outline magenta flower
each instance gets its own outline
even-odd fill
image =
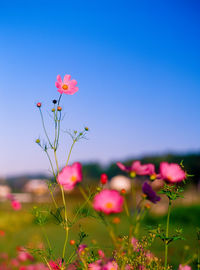
[[[88,246],[84,244],[80,244],[78,247],[78,250],[77,250],[79,254],[82,254],[85,250],[87,247]]]
[[[142,190],[145,195],[146,195],[148,200],[155,204],[159,201],[160,201],[161,198],[159,196],[158,197],[156,193],[152,188],[147,182],[145,182],[142,187]]]
[[[63,168],[61,172],[58,174],[57,181],[60,185],[62,185],[64,189],[65,190],[69,191],[73,189],[77,183],[82,181],[82,166],[80,163],[76,162],[73,165],[69,165]]]
[[[139,252],[139,241],[134,237],[132,237],[131,241],[132,247],[133,245],[133,249],[135,252]]]
[[[190,266],[186,265],[181,265],[180,263],[178,270],[192,270],[192,268]]]
[[[106,213],[104,214],[118,213],[122,211],[123,210],[122,205],[123,207],[123,198],[118,191],[114,190],[112,190],[104,189],[94,197],[94,199],[93,206],[96,211],[100,211]]]
[[[111,261],[109,262],[105,265],[104,266],[102,269],[103,270],[115,270],[119,269],[117,263],[115,261]]]
[[[56,80],[55,85],[58,89],[58,92],[62,94],[64,93],[67,94],[72,95],[76,92],[78,91],[78,87],[76,87],[77,83],[77,81],[75,80],[71,80],[71,75],[65,75],[63,81],[62,80],[60,75],[57,76],[57,82]]]
[[[117,162],[117,165],[122,171],[126,171],[128,173],[133,177],[137,175],[155,175],[155,168],[154,164],[149,163],[149,164],[142,165],[140,161],[134,161],[131,166],[126,166],[119,162]]]
[[[11,201],[11,205],[12,207],[15,211],[19,211],[21,208],[21,203],[18,201],[14,199],[14,200]]]
[[[161,179],[162,179],[168,182],[173,183],[180,182],[186,179],[186,174],[184,170],[177,164],[173,163],[170,164],[166,162],[162,162],[160,165],[160,173]]]
[[[97,260],[96,262],[91,263],[88,265],[88,269],[93,270],[101,270],[102,269],[101,264],[102,266],[101,260]]]
[[[62,262],[60,259],[55,262],[56,261],[50,261],[49,264],[52,269],[53,270],[60,270],[62,266]]]

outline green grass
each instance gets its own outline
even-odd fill
[[[8,252],[11,256],[15,256],[16,246],[25,246],[33,244],[36,246],[38,244],[45,241],[42,231],[39,225],[35,224],[31,211],[32,205],[28,205],[24,206],[22,211],[16,212],[12,211],[8,205],[5,204],[1,206],[0,213],[0,230],[5,230],[6,234],[5,237],[0,237],[0,252]],[[172,234],[176,227],[183,228],[183,233],[185,240],[179,240],[171,244],[169,248],[169,260],[176,270],[177,266],[185,256],[193,255],[197,250],[196,227],[200,227],[200,206],[180,207],[173,208],[171,215],[170,232]],[[104,247],[107,251],[111,250],[112,244],[109,238],[109,236],[103,224],[92,218],[84,218],[71,228],[69,240],[74,239],[78,242],[78,234],[80,230],[80,223],[82,230],[89,234],[83,243],[90,244],[96,241],[99,245]],[[50,219],[44,227],[47,234],[50,240],[55,256],[60,256],[64,241],[64,231],[62,227],[55,224],[55,220]],[[159,216],[148,215],[143,222],[141,226],[141,235],[147,234],[147,226],[155,227],[159,224],[165,228],[166,216]],[[164,247],[161,240],[157,239],[152,246],[152,250],[158,257],[162,258]],[[122,236],[128,234],[129,227],[127,222],[122,217],[122,222],[116,226],[117,233]],[[71,254],[73,246],[68,245],[67,250],[67,255]],[[69,206],[70,208],[74,207],[74,200]]]

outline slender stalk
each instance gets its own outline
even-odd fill
[[[124,196],[124,208],[126,213],[128,217],[130,217],[130,213],[128,207],[126,198]]]
[[[65,236],[65,240],[63,248],[62,257],[64,259],[66,251],[66,247],[68,239],[69,228],[67,223],[68,223],[67,211],[65,198],[64,193],[63,187],[60,185],[61,192],[62,194],[62,198],[64,206],[65,224],[65,229],[66,233]],[[77,140],[74,140],[69,152],[66,164],[67,167],[70,158],[73,147],[76,141]],[[57,157],[56,153],[56,149],[54,147],[54,155],[56,163],[57,169],[57,174],[59,173],[59,169]]]
[[[46,136],[49,144],[51,147],[52,149],[53,147],[48,136],[45,125],[43,116],[41,108],[39,108],[40,113],[42,122],[42,125]]]
[[[71,155],[72,150],[76,141],[76,139],[74,139],[70,149],[66,163],[66,167],[67,166]]]
[[[47,260],[45,257],[43,257],[45,262],[50,270],[52,270],[52,269]]]
[[[168,243],[169,231],[169,223],[171,208],[172,202],[170,198],[169,201],[168,211],[167,218],[166,230],[165,241],[165,262],[164,267],[165,265],[165,270],[167,269],[168,257],[168,247],[169,241]]]
[[[47,151],[46,149],[45,153],[46,153],[49,160],[52,171],[53,174],[55,179],[56,179],[56,175],[54,170],[52,162],[48,152]],[[57,210],[58,206],[56,202],[52,191],[49,189],[52,199]]]
[[[49,239],[43,226],[41,226],[42,231],[44,236],[46,240],[50,250],[52,250],[52,249]]]

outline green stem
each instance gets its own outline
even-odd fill
[[[168,246],[169,242],[168,244],[169,230],[169,223],[171,208],[172,202],[170,198],[169,201],[168,211],[167,218],[166,230],[165,241],[165,262],[164,267],[165,265],[165,270],[167,269],[168,257]]]
[[[47,260],[45,257],[43,257],[45,262],[50,270],[52,270],[52,269]]]
[[[48,136],[45,126],[43,115],[40,107],[39,109],[40,113],[42,122],[42,125],[46,136],[50,146],[51,146],[52,149],[53,147]]]
[[[56,179],[56,175],[54,170],[52,162],[48,152],[47,151],[46,149],[45,153],[46,153],[49,160],[52,171],[53,174],[55,179]],[[55,205],[55,206],[57,210],[58,206],[56,202],[52,191],[49,189],[52,199]]]
[[[46,240],[50,250],[52,250],[50,242],[45,230],[43,226],[41,226],[42,231],[44,236]]]
[[[67,166],[71,155],[72,150],[76,141],[76,139],[74,139],[70,149],[66,163],[66,167]]]

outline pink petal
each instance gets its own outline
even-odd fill
[[[57,75],[57,81],[61,84],[62,84],[62,80],[60,75]]]
[[[62,84],[63,83],[58,82],[55,82],[55,85],[57,88],[61,88]]]
[[[71,79],[71,75],[65,75],[64,78],[63,82],[64,84],[68,84]]]

